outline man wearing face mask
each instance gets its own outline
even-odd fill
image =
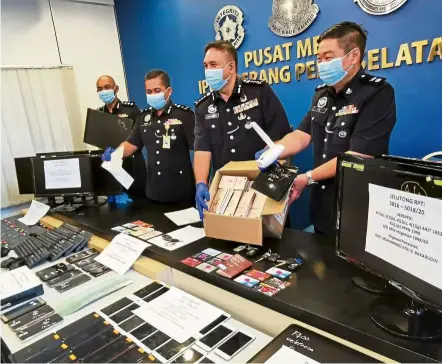
[[[212,91],[203,96],[195,103],[196,109],[194,171],[197,184],[196,202],[201,218],[210,198],[207,185],[211,163],[216,171],[231,161],[238,161],[253,160],[255,152],[264,147],[264,143],[258,135],[251,127],[250,123],[254,120],[269,135],[272,140],[278,140],[291,131],[285,111],[281,103],[271,88],[266,82],[257,80],[242,80],[237,76],[238,60],[236,49],[229,41],[216,41],[208,44],[205,48],[204,53],[205,78]]]
[[[117,96],[118,90],[119,92],[119,87],[111,76],[104,75],[99,77],[96,83],[97,93],[100,99],[104,104],[97,110],[107,113],[117,115],[121,117],[130,118],[135,122],[140,112],[140,110],[135,103],[126,101],[120,101]]]
[[[319,38],[318,59],[319,75],[324,84],[316,88],[316,92],[313,98],[311,108],[302,120],[297,130],[289,134],[277,143],[276,147],[258,152],[256,156],[257,160],[264,153],[270,153],[276,159],[294,155],[305,149],[312,141],[314,154],[314,169],[298,176],[294,183],[290,199],[291,203],[296,200],[308,185],[311,190],[311,216],[316,232],[327,235],[334,235],[333,209],[334,197],[334,180],[338,155],[345,152],[370,156],[376,156],[388,153],[389,140],[396,121],[396,108],[393,88],[384,78],[367,74],[360,66],[364,55],[367,37],[366,32],[357,23],[343,22],[328,28]]]
[[[194,140],[194,114],[190,108],[179,104],[174,104],[171,100],[172,89],[170,83],[170,79],[167,73],[161,70],[150,70],[145,77],[145,85],[147,101],[149,107],[141,112],[138,117],[134,128],[127,141],[123,142],[124,150],[124,157],[129,156],[145,146],[148,152],[148,165],[146,189],[146,196],[151,200],[164,203],[175,202],[183,202],[192,207],[195,194],[195,184],[189,150],[193,150]]]

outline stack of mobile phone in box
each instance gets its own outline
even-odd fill
[[[230,216],[245,217],[260,217],[266,202],[266,196],[258,192],[251,189],[252,181],[249,181],[247,177],[237,177],[224,175],[221,178],[216,195],[212,201],[208,212]]]

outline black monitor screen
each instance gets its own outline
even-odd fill
[[[40,157],[31,158],[33,167],[35,188],[35,194],[37,197],[42,196],[47,196],[88,195],[94,192],[90,155],[76,155],[74,156]]]
[[[339,255],[361,267],[361,264],[372,272],[382,277],[395,282],[411,290],[426,302],[441,307],[442,298],[441,285],[441,199],[442,195],[441,176],[436,177],[432,170],[430,174],[410,173],[404,165],[399,167],[396,163],[380,160],[359,161],[356,169],[352,163],[340,161],[337,206],[338,225],[337,238],[337,250]]]
[[[88,109],[83,142],[104,149],[108,147],[116,148],[124,141],[125,141],[130,134],[135,120],[110,114],[95,110]]]
[[[18,183],[19,193],[22,194],[34,194],[34,184],[31,157],[25,157],[23,158],[14,158],[16,173]]]

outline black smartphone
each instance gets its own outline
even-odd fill
[[[142,342],[146,347],[152,351],[154,350],[172,338],[160,331],[158,331],[153,334],[142,341]]]
[[[188,364],[197,362],[200,359],[205,355],[206,355],[199,347],[195,346],[192,347],[187,349],[177,358],[171,363],[176,364]]]
[[[233,335],[236,331],[235,329],[223,324],[218,326],[203,337],[198,341],[197,340],[197,345],[207,352],[212,351],[216,347],[225,341]]]
[[[131,333],[134,337],[141,341],[145,339],[148,336],[154,333],[154,332],[158,330],[153,326],[148,323],[146,323],[144,324],[133,331]]]
[[[63,263],[60,263],[55,265],[36,272],[37,277],[39,277],[42,281],[46,282],[47,280],[52,279],[58,276],[74,269],[75,268],[71,265],[67,265]]]
[[[238,331],[216,349],[215,348],[215,353],[221,357],[226,360],[230,360],[248,345],[256,338],[242,331]]]
[[[155,291],[156,291],[162,287],[164,286],[159,283],[154,281],[155,282],[153,282],[146,286],[133,293],[135,295],[140,298],[144,298]]]
[[[222,315],[221,315],[215,320],[201,330],[200,329],[200,333],[201,335],[199,337],[203,336],[220,324],[224,322],[230,318],[230,315],[224,314]]]
[[[191,338],[184,342],[185,343],[180,343],[172,339],[162,346],[155,350],[154,355],[158,357],[162,362],[166,362],[182,351],[184,350],[195,342],[195,339]]]

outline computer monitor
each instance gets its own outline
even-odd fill
[[[124,141],[125,141],[130,134],[135,120],[120,117],[116,115],[106,113],[88,108],[83,142],[104,149],[108,147],[116,148]]]
[[[55,156],[51,157],[41,156],[31,158],[33,168],[34,182],[34,193],[36,197],[71,196],[88,196],[94,194],[94,188],[90,154],[84,154],[82,155],[77,155]]]
[[[18,183],[19,193],[22,194],[34,194],[34,186],[33,171],[32,166],[31,157],[24,157],[22,158],[14,158],[17,179]]]
[[[442,301],[442,273],[441,256],[442,250],[441,201],[442,195],[441,172],[432,167],[414,165],[410,168],[405,164],[378,158],[366,159],[349,155],[341,155],[338,160],[337,177],[337,224],[336,249],[339,256],[379,277],[386,279],[391,285],[407,295],[415,303],[414,308],[423,306],[427,308],[419,313],[408,305],[409,318],[400,313],[402,304],[392,297],[379,299],[371,307],[371,317],[375,323],[393,334],[405,337],[424,338],[432,338],[441,335],[441,318],[433,321],[439,325],[431,330],[428,320],[425,334],[417,328],[417,320],[414,328],[409,320],[432,316],[436,311],[441,313]],[[380,310],[380,303],[384,306]]]

